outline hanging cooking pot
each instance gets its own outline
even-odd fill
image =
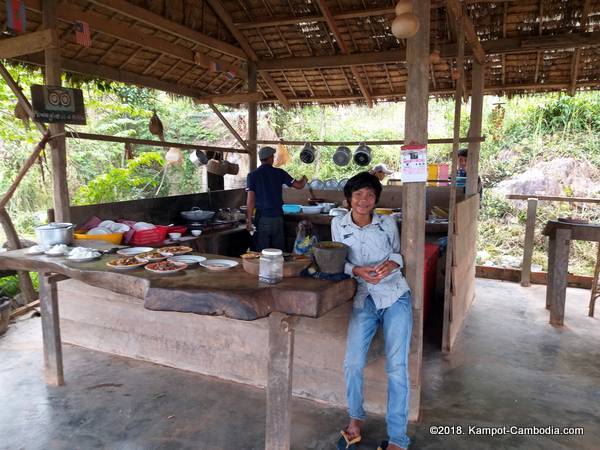
[[[339,146],[333,155],[333,161],[336,165],[341,166],[345,166],[349,163],[352,158],[352,154],[350,149],[345,146]]]
[[[205,153],[199,150],[195,150],[190,153],[189,158],[192,163],[193,164],[197,167],[199,167],[203,165],[207,165],[208,159]]]
[[[307,164],[311,164],[315,159],[315,155],[316,151],[313,145],[309,143],[306,143],[303,148],[300,154],[300,160],[305,163]]]
[[[354,154],[354,161],[357,165],[362,166],[367,166],[371,161],[371,149],[364,143],[360,143],[356,150]]]
[[[46,248],[59,244],[63,244],[67,245],[73,243],[74,231],[74,224],[70,223],[64,223],[52,222],[35,228],[36,239],[38,244],[43,247]]]

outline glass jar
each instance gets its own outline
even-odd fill
[[[283,263],[284,261],[281,249],[268,248],[263,250],[262,250],[259,262],[259,281],[264,282],[269,284],[273,284],[281,282],[283,277]]]

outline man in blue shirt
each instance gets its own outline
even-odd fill
[[[265,248],[276,248],[284,250],[284,241],[282,184],[301,190],[305,185],[307,180],[305,175],[299,180],[294,180],[285,170],[273,167],[274,157],[276,150],[271,147],[262,147],[258,153],[261,164],[257,169],[247,175],[247,230],[252,231],[256,228],[257,233],[256,244],[256,250],[261,251]],[[253,211],[256,207],[256,213],[253,225]]]

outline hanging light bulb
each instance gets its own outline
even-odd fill
[[[360,166],[364,166],[368,165],[371,161],[371,149],[364,143],[360,143],[355,152],[353,158],[355,163]]]
[[[305,163],[307,164],[311,164],[315,159],[316,150],[312,144],[310,143],[306,143],[303,148],[300,154],[300,160]]]

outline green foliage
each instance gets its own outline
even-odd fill
[[[159,152],[146,152],[129,161],[125,168],[111,168],[108,172],[98,176],[80,188],[73,198],[73,204],[80,205],[102,203],[106,203],[151,197],[155,195],[155,191],[160,182],[160,178],[164,165],[164,159]],[[164,184],[158,195],[166,195],[166,188]]]

